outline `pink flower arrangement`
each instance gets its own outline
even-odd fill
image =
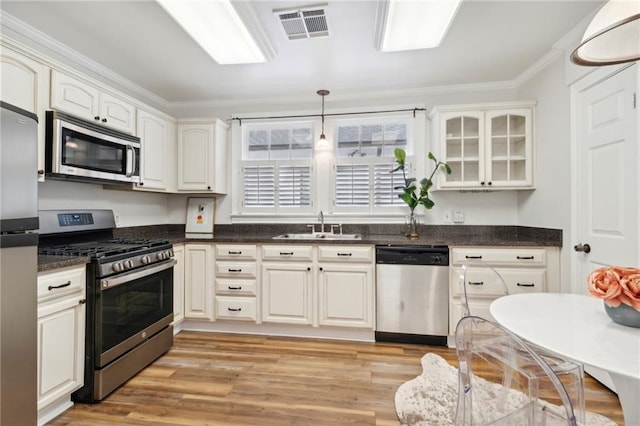
[[[640,268],[611,266],[599,268],[590,273],[587,279],[588,283],[588,290],[590,295],[603,299],[605,304],[611,307],[617,307],[623,304],[629,305],[640,312]]]

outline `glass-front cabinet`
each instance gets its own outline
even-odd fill
[[[452,171],[450,175],[441,174],[436,181],[439,189],[485,189],[533,189],[533,110],[535,103],[529,102],[508,105],[502,104],[436,107],[433,114],[435,129],[434,136],[436,140],[435,145],[439,149],[438,158],[448,163]]]

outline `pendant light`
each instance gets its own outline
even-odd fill
[[[586,29],[581,43],[571,55],[571,61],[577,64],[592,66],[609,65],[635,61],[640,59],[640,0],[608,0],[606,4],[598,11]]]
[[[330,92],[324,89],[322,89],[317,91],[317,94],[322,97],[322,112],[321,116],[322,124],[322,129],[321,134],[316,144],[316,149],[325,150],[329,148],[329,144],[324,133],[324,122],[325,118],[324,115],[324,99]]]

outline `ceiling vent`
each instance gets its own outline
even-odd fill
[[[312,38],[325,37],[329,36],[329,29],[327,17],[327,4],[312,6],[303,8],[280,10],[274,10],[274,14],[281,24],[285,34],[289,40],[294,40]]]

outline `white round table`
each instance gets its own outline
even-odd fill
[[[496,321],[520,337],[536,345],[573,360],[605,370],[609,373],[616,389],[623,411],[626,426],[640,426],[640,329],[615,324],[606,314],[602,300],[587,296],[572,294],[540,293],[505,295],[491,303],[490,312]]]

